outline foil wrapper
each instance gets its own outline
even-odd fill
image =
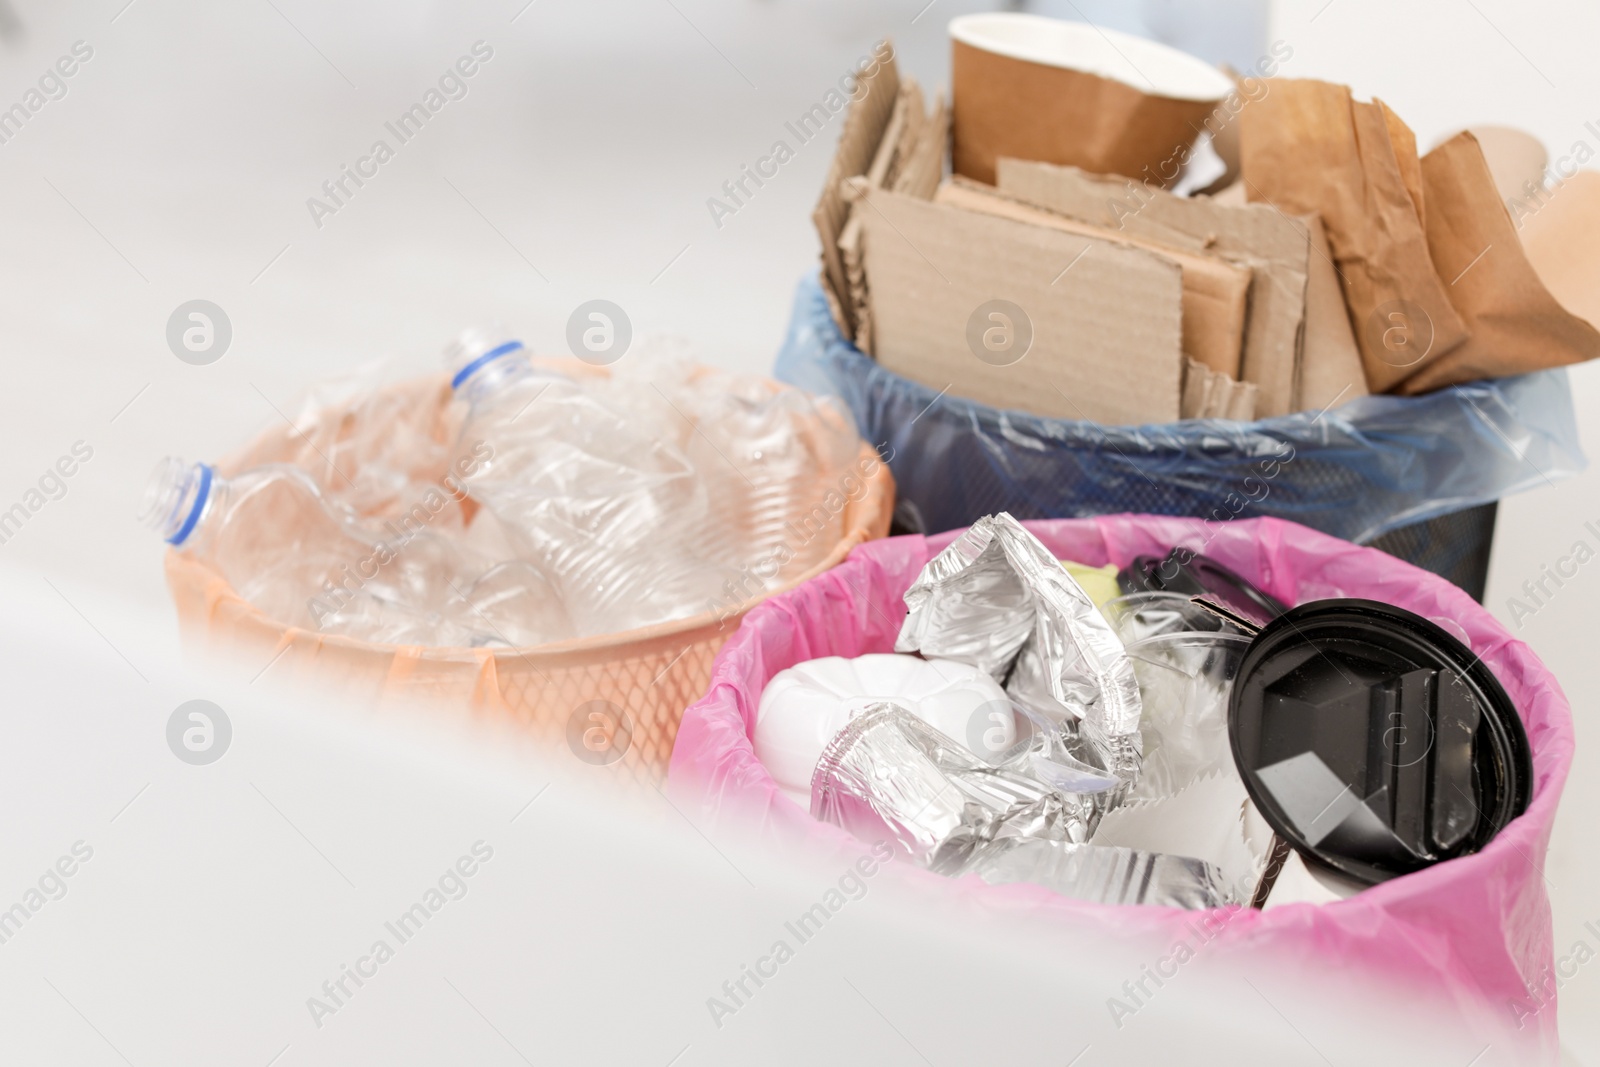
[[[1056,791],[1027,775],[988,764],[896,704],[882,703],[869,706],[834,737],[819,761],[812,780],[811,815],[837,825],[868,841],[886,837],[910,860],[935,872],[953,875],[963,873],[982,851],[996,842],[1033,839],[1083,842],[1092,830],[1093,805],[1081,798]]]
[[[1071,898],[1102,904],[1141,904],[1201,909],[1240,903],[1229,890],[1226,877],[1215,865],[1199,859],[1109,845],[1083,844],[1037,839],[997,841],[970,864],[969,870],[992,884],[1023,882],[1037,884]]]
[[[1026,775],[986,764],[896,704],[875,703],[834,736],[812,777],[812,816],[843,827],[864,840],[889,839],[912,861],[936,873],[953,876],[975,873],[992,883],[1032,882],[1074,898],[1093,902],[1206,908],[1234,903],[1222,871],[1201,859],[1086,843],[1099,812],[1088,798],[1061,793]]]
[[[1090,792],[1129,788],[1138,776],[1141,759],[1139,686],[1121,641],[1087,595],[1051,552],[1008,513],[983,517],[928,564],[904,596],[909,610],[895,649],[974,664],[1004,682],[1008,692],[1023,708],[1064,726],[1057,751],[1035,764],[1055,787]]]

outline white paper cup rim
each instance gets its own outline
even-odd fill
[[[1016,12],[991,12],[958,16],[947,25],[951,39],[998,56],[1091,74],[1121,83],[1149,95],[1171,99],[1210,102],[1222,100],[1233,90],[1233,83],[1224,73],[1196,57],[1154,41],[1087,24]]]

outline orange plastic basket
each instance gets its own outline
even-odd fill
[[[244,656],[278,679],[302,680],[337,698],[376,705],[392,698],[419,699],[508,720],[540,744],[571,750],[578,758],[650,785],[663,781],[683,710],[706,692],[714,655],[758,598],[739,606],[631,631],[527,648],[461,648],[382,645],[288,626],[272,620],[238,594],[221,574],[197,558],[171,549],[164,565],[186,646]],[[266,462],[289,462],[323,474],[335,464],[343,475],[353,475],[361,459],[338,447],[360,429],[357,414],[337,408],[324,413],[314,427],[272,429],[219,467],[226,474]],[[856,471],[863,472],[851,492],[839,494],[844,534],[822,561],[783,584],[787,589],[839,563],[859,543],[887,535],[894,498],[893,476],[870,447],[863,445]],[[449,386],[442,376],[408,381],[385,391],[388,413],[402,412],[407,431],[445,441],[454,437]],[[469,514],[475,507],[469,498],[461,504]]]

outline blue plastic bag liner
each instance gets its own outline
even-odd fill
[[[1249,422],[1190,420],[1162,425],[1112,426],[999,410],[906,379],[879,366],[839,333],[814,272],[801,283],[774,376],[817,394],[838,396],[851,408],[862,436],[886,458],[898,487],[897,519],[912,529],[930,532],[966,526],[984,515],[1005,510],[1020,518],[1062,518],[1128,512],[1180,515],[1223,521],[1241,516],[1278,516],[1360,544],[1395,529],[1563,479],[1585,469],[1565,369],[1456,386],[1418,397],[1366,396],[1324,412],[1313,411]]]

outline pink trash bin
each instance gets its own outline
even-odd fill
[[[1270,957],[1329,967],[1354,981],[1376,976],[1430,998],[1461,1031],[1503,1049],[1515,1042],[1518,1062],[1553,1061],[1557,1054],[1551,913],[1543,876],[1547,844],[1575,744],[1569,705],[1551,673],[1479,604],[1447,581],[1373,549],[1362,548],[1289,522],[1265,518],[1218,524],[1175,517],[1123,515],[1025,524],[1058,556],[1092,565],[1127,565],[1138,555],[1162,555],[1179,545],[1223,563],[1289,605],[1320,598],[1357,597],[1387,602],[1442,622],[1494,671],[1519,711],[1533,751],[1534,785],[1530,806],[1480,852],[1379,884],[1347,900],[1325,905],[1291,904],[1263,911],[1229,909],[1207,951],[1249,962]],[[906,611],[901,597],[924,565],[962,531],[901,537],[858,545],[843,564],[757,606],[715,658],[709,691],[683,717],[669,769],[669,787],[678,803],[708,825],[755,826],[779,844],[850,854],[867,849],[841,829],[820,823],[782,793],[755,755],[750,740],[762,689],[777,672],[812,658],[890,652]],[[949,892],[1008,909],[1030,907],[1040,920],[1087,924],[1115,934],[1180,938],[1197,913],[1167,908],[1106,906],[1073,901],[1032,885],[993,886],[968,878],[945,882]]]

